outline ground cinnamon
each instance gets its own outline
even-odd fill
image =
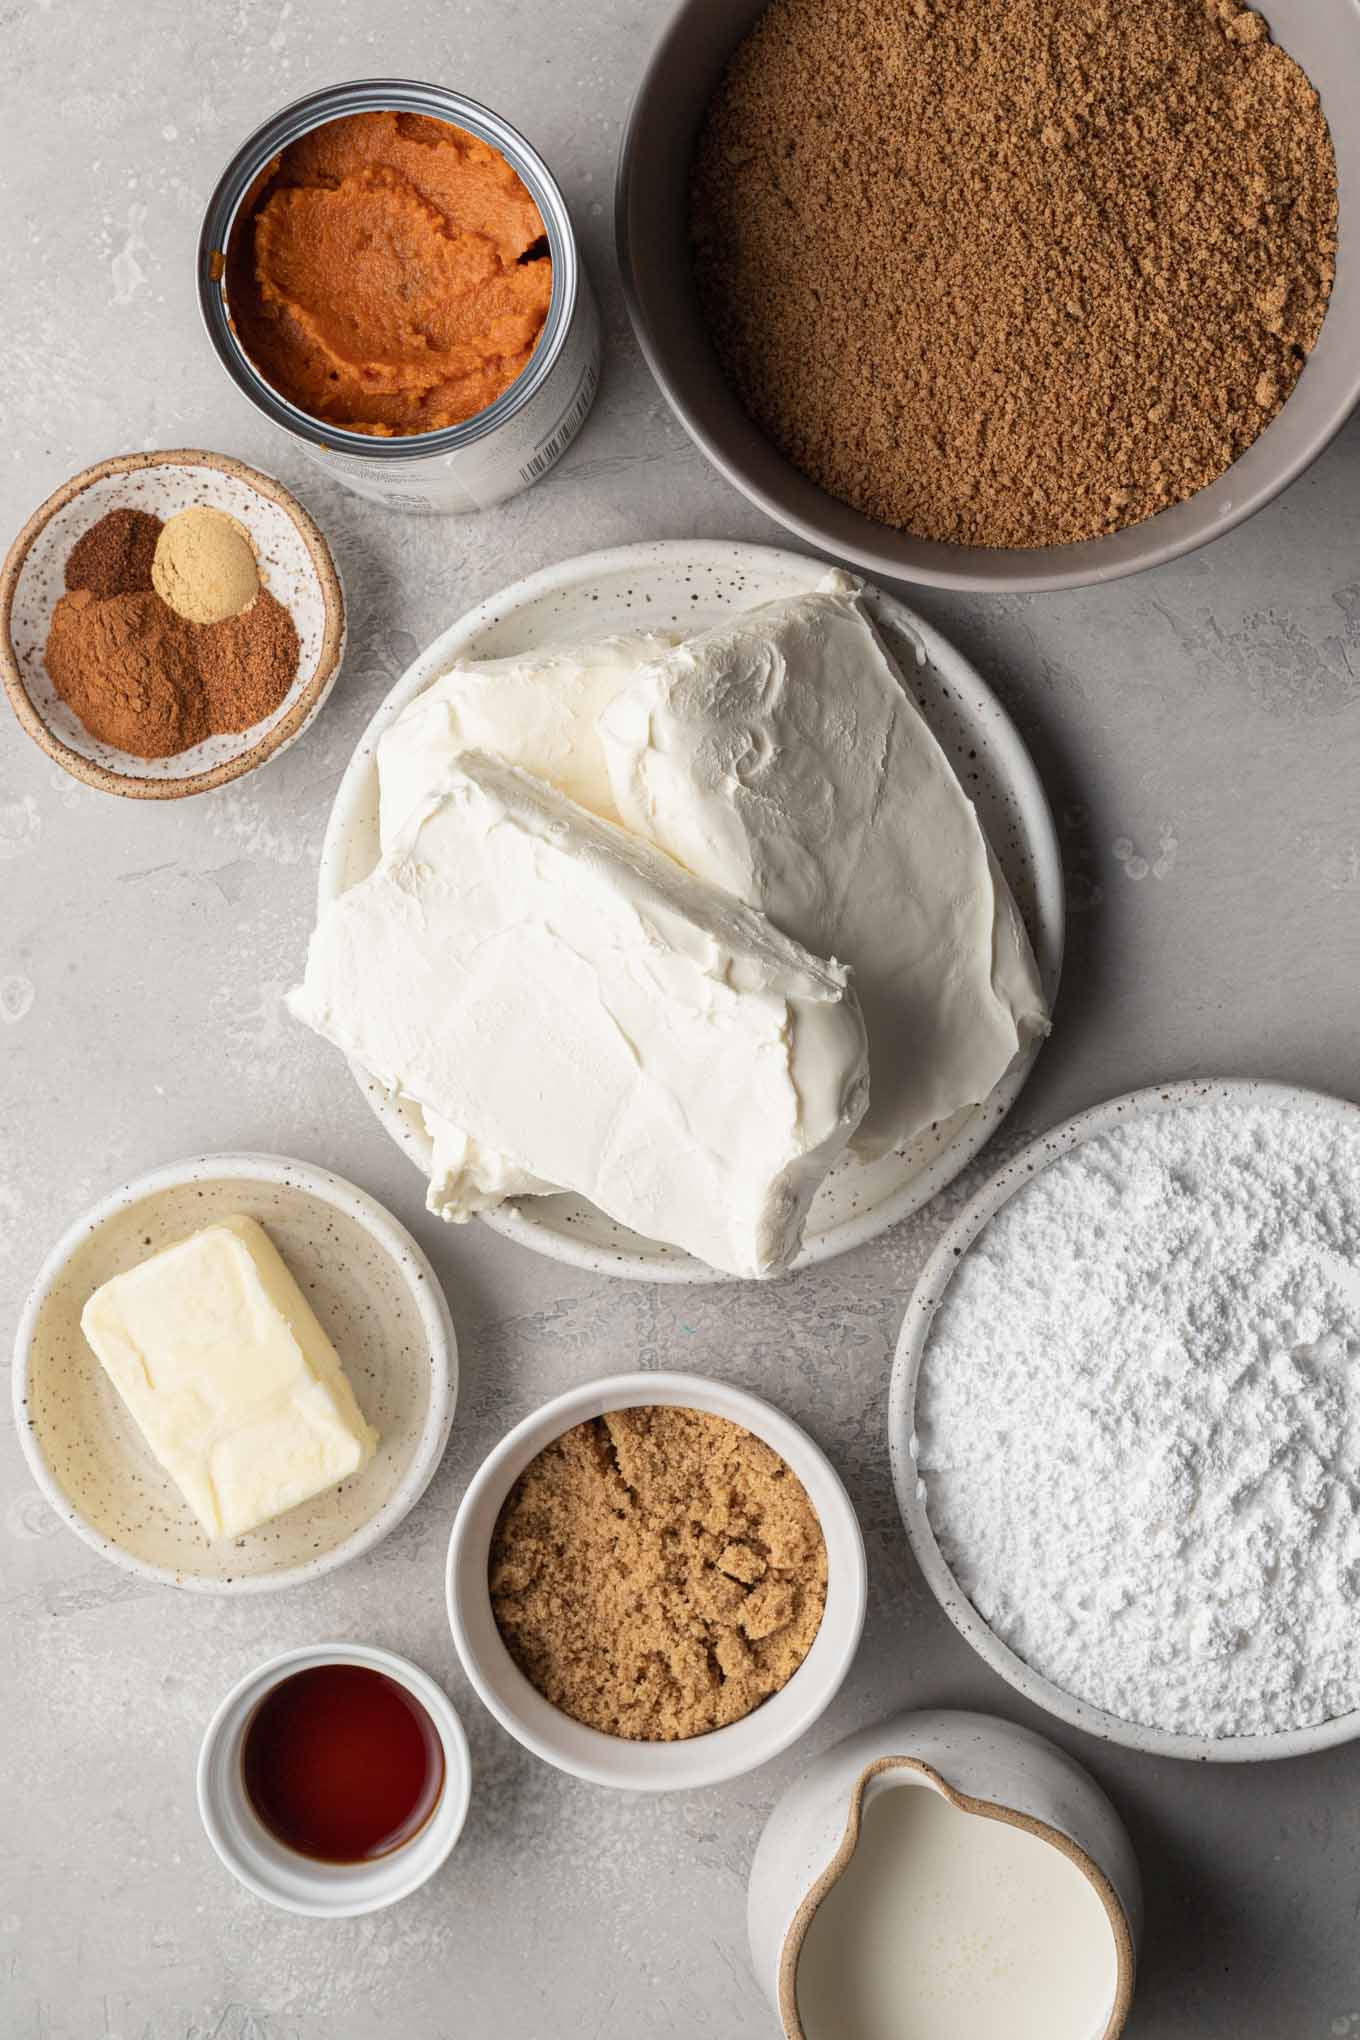
[[[215,734],[244,731],[274,712],[291,689],[301,647],[288,609],[265,589],[239,615],[203,626],[186,620],[153,590],[150,571],[162,520],[142,512],[115,509],[85,533],[66,562],[66,593],[56,605],[46,647],[46,668],[57,692],[96,739],[138,758],[174,756]]]
[[[56,607],[46,648],[46,667],[55,687],[93,737],[117,749],[147,760],[174,755],[193,746],[210,734],[207,706],[197,667],[192,627],[151,592],[124,593],[101,599],[85,588],[64,595]]]
[[[799,469],[870,516],[928,537],[977,546],[1045,546],[1088,538],[1143,519],[1214,481],[1248,447],[1287,399],[1322,326],[1334,271],[1337,217],[1336,157],[1316,91],[1255,12],[1225,0],[775,0],[737,51],[709,109],[694,165],[691,222],[699,291],[722,364],[749,412]]]

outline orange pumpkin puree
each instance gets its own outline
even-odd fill
[[[464,421],[489,406],[519,377],[534,350],[549,309],[553,278],[543,221],[524,183],[499,152],[450,123],[421,115],[381,112],[341,117],[294,141],[267,167],[249,198],[228,250],[227,293],[233,324],[247,353],[267,382],[301,410],[337,426],[382,437],[428,432]]]

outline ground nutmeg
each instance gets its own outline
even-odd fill
[[[122,509],[110,512],[85,533],[68,556],[65,573],[66,592],[55,606],[44,658],[53,686],[94,738],[142,760],[176,755],[215,734],[245,731],[276,710],[296,677],[300,646],[288,609],[263,587],[241,613],[207,625],[191,622],[161,598],[152,585],[152,565],[163,521],[147,513]]]

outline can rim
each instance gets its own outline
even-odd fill
[[[381,463],[453,453],[482,440],[519,412],[543,385],[562,351],[571,328],[579,293],[580,259],[564,194],[543,159],[522,134],[491,109],[448,88],[416,80],[375,78],[349,81],[320,89],[287,104],[254,130],[231,156],[205,208],[196,254],[198,304],[209,341],[232,381],[273,422],[319,448]],[[552,293],[544,328],[526,368],[493,403],[469,419],[425,433],[383,437],[329,425],[292,403],[268,382],[247,355],[231,322],[221,264],[246,194],[269,161],[299,137],[348,114],[376,111],[426,113],[462,128],[501,153],[525,182],[544,222],[553,269]]]

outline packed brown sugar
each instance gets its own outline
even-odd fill
[[[1046,546],[1090,538],[1143,519],[1207,486],[1246,450],[1287,399],[1321,330],[1333,277],[1337,212],[1336,160],[1317,94],[1297,64],[1270,40],[1263,17],[1223,0],[775,0],[737,52],[706,116],[692,175],[691,230],[701,300],[723,367],[748,411],[799,469],[870,517],[922,536],[977,546]]]
[[[543,220],[521,178],[497,151],[454,125],[422,115],[372,111],[334,120],[290,143],[261,179],[228,250],[227,291],[232,320],[243,347],[267,382],[300,410],[337,426],[378,436],[421,434],[463,422],[491,405],[522,373],[543,330],[553,288]]]
[[[495,1619],[510,1654],[537,1690],[572,1718],[609,1734],[636,1740],[681,1741],[738,1720],[786,1684],[812,1647],[825,1605],[827,1565],[821,1526],[804,1489],[787,1464],[765,1443],[730,1421],[692,1409],[657,1406],[620,1410],[574,1427],[540,1453],[515,1483],[498,1519],[490,1554],[489,1583]]]

